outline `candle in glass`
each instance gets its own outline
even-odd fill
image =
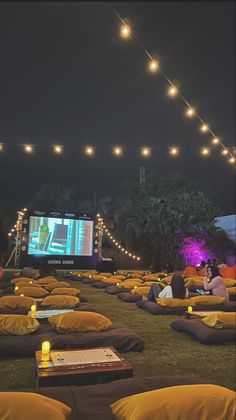
[[[41,360],[43,361],[47,361],[49,360],[50,352],[50,342],[48,341],[43,341],[45,342],[42,342],[41,354],[42,352]]]

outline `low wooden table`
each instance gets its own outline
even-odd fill
[[[41,351],[37,351],[35,354],[36,374],[36,386],[39,387],[62,386],[69,385],[89,385],[114,381],[115,380],[133,377],[133,367],[118,353],[114,347],[100,347],[95,349],[63,350],[54,350],[50,351],[50,357],[49,362],[41,362]],[[67,353],[76,352],[85,352],[91,350],[97,350],[99,349],[107,349],[112,351],[119,359],[119,361],[110,361],[99,363],[78,364],[62,366],[54,366],[51,355],[54,353],[69,352]]]

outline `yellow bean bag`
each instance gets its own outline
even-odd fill
[[[158,278],[159,277],[155,274],[150,274],[149,275],[145,275],[141,278],[146,282],[147,281],[159,281]]]
[[[114,274],[107,272],[100,272],[102,273],[96,273],[98,274],[106,277],[110,277]]]
[[[44,297],[49,294],[49,292],[43,288],[38,286],[36,287],[27,286],[16,289],[15,287],[14,293],[18,296],[19,296],[22,294],[25,296],[27,296],[35,298],[39,298]]]
[[[192,277],[188,279],[186,280],[188,280],[185,284],[186,288],[203,288],[204,286],[204,280],[200,277]]]
[[[120,288],[131,288],[131,289],[135,287],[133,286],[140,286],[142,283],[140,279],[131,279],[133,280],[128,280],[116,283],[118,284],[116,285]]]
[[[221,312],[223,313],[212,314],[205,317],[202,320],[205,325],[218,329],[221,329],[236,328],[236,313],[234,312]]]
[[[148,296],[150,289],[150,287],[146,286],[139,286],[137,287],[136,287],[133,289],[131,291],[132,294],[136,294],[146,296]]]
[[[57,279],[53,276],[48,276],[40,278],[37,282],[39,285],[45,285],[53,282],[57,282]]]
[[[161,280],[164,284],[169,285],[171,282],[172,276],[174,275],[170,274],[172,275],[168,275],[162,278]]]
[[[50,283],[46,285],[46,289],[49,291],[51,291],[56,288],[65,287],[70,287],[70,284],[67,282],[52,282],[54,283]]]
[[[32,278],[24,277],[17,277],[19,278],[15,278],[10,281],[11,284],[14,285],[18,282],[29,282],[31,281],[32,283],[33,279]]]
[[[31,306],[36,304],[36,302],[33,298],[24,296],[5,296],[0,298],[0,309],[17,309],[21,308],[30,310]]]
[[[223,278],[223,281],[227,289],[229,287],[234,287],[236,285],[236,281],[235,279],[227,278]]]
[[[60,287],[62,288],[58,287],[60,288],[56,288],[52,290],[51,295],[66,295],[75,296],[79,295],[80,291],[79,289],[75,288],[66,288]]]
[[[227,291],[229,295],[230,296],[235,296],[236,294],[236,287],[229,287],[228,289],[227,287]]]
[[[206,306],[211,305],[220,305],[226,303],[226,298],[221,296],[205,295],[201,295],[203,296],[196,296],[191,298],[191,302],[192,301],[194,305],[199,305],[203,306],[206,305]]]

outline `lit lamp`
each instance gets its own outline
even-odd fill
[[[17,285],[14,289],[14,291],[20,290],[19,289],[19,287]]]
[[[50,352],[50,342],[48,341],[44,341],[43,343],[42,341],[41,354],[41,360],[43,361],[47,361],[49,360]]]
[[[191,314],[192,314],[192,306],[188,306],[188,313]]]
[[[34,317],[35,317],[36,311],[36,306],[34,303],[31,307],[31,316]]]

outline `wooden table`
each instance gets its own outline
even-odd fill
[[[50,357],[49,362],[41,362],[41,351],[37,351],[35,354],[36,378],[36,386],[39,387],[62,386],[71,385],[89,385],[114,381],[115,380],[133,377],[133,367],[118,353],[114,347],[106,347],[106,349],[112,350],[119,359],[119,361],[115,361],[103,363],[80,364],[63,366],[54,366],[51,356],[52,353],[64,352],[83,351],[83,353],[86,349],[68,350],[54,350],[50,351]],[[102,346],[96,349],[104,349]],[[87,349],[88,351],[93,349]],[[44,367],[39,367],[40,365]]]

